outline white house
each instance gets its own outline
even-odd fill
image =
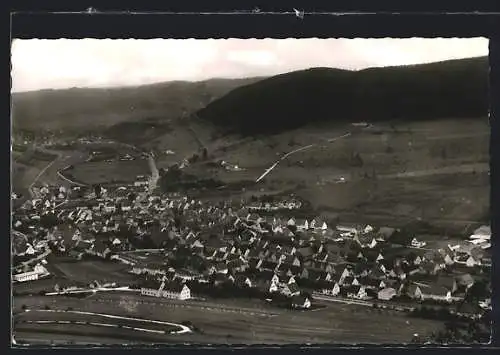
[[[338,283],[335,283],[335,284],[331,291],[331,295],[333,296],[337,296],[339,295],[341,291],[340,287]]]
[[[309,309],[311,306],[311,302],[308,297],[301,295],[297,295],[292,298],[292,307],[296,309]]]
[[[30,244],[28,244],[28,246],[26,250],[25,249],[25,254],[28,255],[34,255],[36,252],[32,245]]]
[[[25,272],[13,275],[13,278],[15,282],[23,282],[36,280],[40,278],[41,277],[49,275],[49,273],[46,268],[39,264],[34,267],[33,271]]]
[[[424,248],[422,247],[426,246],[426,242],[420,241],[419,241],[415,238],[413,238],[411,242],[411,246],[417,248]]]
[[[352,288],[351,292],[348,292],[347,297],[352,298],[360,299],[362,300],[367,298],[368,296],[366,290],[364,286],[352,286]]]
[[[390,300],[397,295],[396,289],[388,287],[390,288],[385,288],[379,291],[377,296],[379,300],[383,300],[386,301]]]
[[[473,256],[469,256],[469,257],[466,261],[466,263],[465,263],[467,267],[473,267],[477,265],[481,265],[481,263],[478,259],[477,261]]]
[[[367,225],[364,229],[364,231],[362,232],[366,233],[364,234],[372,232],[374,229],[371,225]]]

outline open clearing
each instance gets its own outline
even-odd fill
[[[318,311],[293,311],[256,305],[252,306],[247,302],[243,301],[245,312],[238,311],[238,301],[233,299],[230,306],[226,306],[222,300],[218,303],[208,302],[158,300],[153,297],[143,297],[132,294],[103,294],[96,297],[81,300],[62,297],[40,297],[16,298],[14,307],[19,308],[22,303],[30,308],[43,307],[48,303],[52,309],[65,309],[70,306],[75,310],[80,310],[160,320],[177,323],[189,321],[202,332],[174,336],[176,341],[195,343],[272,344],[294,343],[298,344],[311,343],[406,343],[411,341],[414,333],[424,334],[443,327],[441,322],[409,318],[401,313],[383,311],[370,308],[339,304],[331,304]]]
[[[55,284],[66,281],[65,279],[60,277],[49,277],[46,278],[28,282],[14,283],[13,286],[13,292],[19,294],[37,294],[41,292],[54,291]]]
[[[131,161],[96,162],[85,162],[75,165],[73,169],[69,169],[68,172],[78,181],[80,181],[86,184],[104,184],[112,182],[118,182],[129,183],[134,181],[138,175],[148,175],[150,172],[147,161],[142,159],[139,159]]]
[[[78,282],[89,283],[95,281],[95,280],[101,283],[114,282],[120,283],[121,282],[130,282],[134,280],[133,275],[127,274],[128,266],[118,263],[93,260],[91,261],[81,261],[73,263],[55,263],[53,267],[59,271],[67,278]]]
[[[328,139],[344,135],[352,127],[334,127],[330,126],[306,128],[260,139],[246,139],[216,152],[217,158],[239,165],[245,171],[227,172],[222,169],[204,170],[205,178],[207,173],[226,183],[256,179],[283,154],[312,143],[319,146],[292,155],[280,163],[262,182],[246,188],[245,194],[291,190],[312,203],[317,213],[325,213],[342,221],[396,225],[420,218],[440,227],[456,227],[461,230],[470,223],[487,223],[489,208],[489,137],[490,131],[487,118],[457,120],[447,119],[424,122],[406,122],[394,125],[380,125],[371,130],[355,133],[347,137],[328,144]],[[346,183],[338,183],[341,177],[345,179]],[[200,167],[198,174],[203,174]]]

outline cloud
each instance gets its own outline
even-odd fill
[[[47,88],[92,87],[138,85],[171,80],[184,80],[193,81],[219,77],[229,78],[233,77],[266,76],[317,66],[350,69],[361,69],[366,67],[411,64],[486,55],[488,51],[488,40],[483,38],[463,39],[388,39],[291,39],[279,40],[269,39],[187,40],[165,39],[141,40],[102,40],[94,39],[72,40],[14,40],[12,47],[12,91],[23,91]]]

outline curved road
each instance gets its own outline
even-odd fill
[[[42,147],[36,147],[37,150],[47,154],[56,155],[56,158],[44,167],[35,178],[29,186],[29,191],[31,196],[34,197],[33,187],[42,177],[55,163],[60,161],[65,162],[71,159],[76,159],[80,160],[82,157],[80,152],[76,155],[77,152],[71,152],[70,154],[66,155],[62,152],[50,150]],[[57,172],[57,176],[69,182],[74,184],[75,183],[61,176],[59,169]]]
[[[58,310],[39,310],[41,309],[33,310],[27,309],[26,312],[31,312],[54,313],[59,313],[80,315],[97,316],[103,318],[109,319],[131,321],[142,322],[148,324],[164,325],[172,327],[176,327],[181,330],[170,332],[172,334],[179,334],[188,333],[192,332],[190,328],[184,325],[175,323],[162,321],[139,318],[120,316],[101,313],[82,311]],[[95,322],[91,325],[97,325],[102,323]],[[166,334],[163,330],[162,334]],[[118,328],[118,325],[112,325],[115,326]],[[63,322],[69,322],[68,320]],[[141,330],[145,330],[142,327]],[[146,331],[152,331],[151,329]]]

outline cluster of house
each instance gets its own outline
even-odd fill
[[[63,223],[50,228],[36,228],[30,233],[40,240],[47,240],[60,251],[78,259],[88,255],[112,259],[129,264],[133,273],[154,276],[150,285],[140,290],[145,295],[183,299],[192,297],[186,281],[211,282],[215,287],[228,282],[243,287],[257,288],[270,293],[280,293],[293,299],[296,306],[304,308],[310,307],[310,301],[302,290],[317,292],[332,296],[362,299],[376,298],[386,300],[399,296],[406,296],[416,300],[428,299],[450,301],[461,299],[474,282],[474,273],[491,262],[487,250],[473,243],[466,243],[437,250],[424,249],[425,243],[410,235],[402,245],[395,242],[402,232],[393,228],[333,226],[323,218],[303,219],[273,216],[261,216],[254,212],[255,208],[230,203],[210,204],[175,195],[154,196],[145,188],[122,187],[109,191],[104,195],[78,202],[75,206],[67,203],[57,209],[53,193],[62,192],[62,189],[49,190],[41,203],[33,203],[33,209],[14,219],[14,226],[28,223],[30,228],[37,223],[36,215],[52,213]],[[149,258],[137,258],[122,252],[140,249],[160,249],[160,262],[151,263]],[[166,272],[174,272],[175,279],[165,278]]]
[[[491,248],[491,228],[488,226],[482,226],[474,231],[474,233],[470,236],[469,241],[472,245],[477,246],[478,246],[483,249],[487,249]]]
[[[261,210],[266,211],[275,211],[284,209],[291,210],[300,209],[302,205],[301,201],[292,199],[290,200],[283,200],[272,202],[253,202],[248,205],[248,209],[252,211],[257,211]]]

